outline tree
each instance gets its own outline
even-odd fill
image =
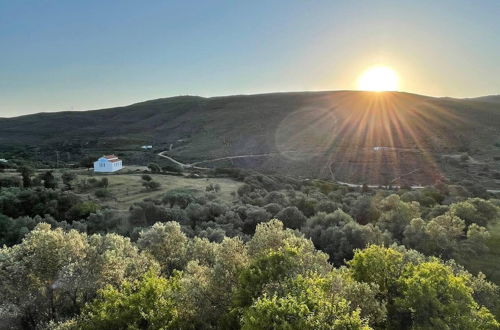
[[[164,204],[169,204],[169,207],[173,207],[173,206],[177,205],[184,209],[193,201],[194,201],[194,197],[191,191],[190,191],[186,189],[172,189],[174,190],[169,190],[164,196],[162,200]]]
[[[271,251],[264,255],[258,257],[240,274],[239,281],[234,297],[234,302],[236,307],[246,307],[251,305],[253,300],[261,294],[265,285],[274,282],[278,282],[287,277],[296,275],[299,268],[299,259],[296,251],[285,247],[285,251]]]
[[[72,188],[71,182],[75,180],[77,176],[76,175],[76,174],[72,172],[67,171],[63,173],[61,177],[64,185],[66,185],[69,190],[73,189]]]
[[[173,164],[168,164],[162,167],[162,171],[167,172],[181,173],[183,169],[180,165],[172,163]]]
[[[365,248],[369,244],[378,244],[389,243],[390,239],[386,234],[382,233],[378,227],[371,225],[361,225],[354,221],[351,216],[340,210],[336,210],[334,213],[328,214],[321,212],[314,216],[308,219],[302,230],[305,236],[311,239],[317,248],[327,253],[330,257],[330,261],[335,265],[342,265],[344,261],[352,258],[355,249]]]
[[[452,323],[454,328],[461,329],[494,329],[500,326],[488,309],[479,306],[473,299],[473,291],[468,285],[467,277],[453,274],[452,269],[436,260],[415,265],[408,265],[398,282],[401,287],[401,296],[396,299],[397,308],[411,315],[410,327],[421,329],[447,329]]]
[[[243,232],[247,234],[251,234],[255,232],[255,229],[258,224],[261,223],[268,221],[270,218],[270,214],[266,212],[266,210],[262,208],[258,207],[252,207],[248,209],[247,208],[243,224]]]
[[[143,181],[142,185],[148,190],[152,191],[157,190],[161,187],[161,184],[155,181]]]
[[[307,219],[304,215],[297,207],[293,206],[291,207],[287,207],[282,210],[276,214],[276,218],[282,221],[285,226],[285,227],[293,229],[299,229],[303,226]]]
[[[404,254],[391,248],[387,248],[375,245],[371,245],[365,249],[356,251],[352,260],[347,263],[352,273],[354,279],[358,281],[377,284],[385,299],[390,300],[394,299],[397,291],[397,281],[401,275],[405,266],[404,262]]]
[[[28,188],[26,187],[31,187],[32,184],[31,177],[34,173],[34,169],[32,167],[25,165],[18,168],[18,170],[21,174],[23,182],[23,187]]]
[[[287,197],[281,192],[276,191],[272,191],[267,194],[264,199],[266,204],[274,203],[278,204],[282,206],[287,206],[288,204]]]
[[[48,189],[55,189],[57,186],[57,181],[53,174],[53,171],[45,171],[40,177],[40,178],[43,182],[44,187]]]
[[[180,326],[179,311],[174,297],[178,287],[179,277],[173,277],[166,279],[158,276],[152,272],[148,272],[142,279],[131,282],[127,281],[121,284],[119,288],[108,286],[99,292],[98,297],[84,308],[82,315],[76,320],[77,328],[84,329],[166,329],[178,328]]]
[[[498,220],[500,212],[498,207],[489,201],[484,200],[479,198],[474,198],[472,199],[468,199],[467,201],[455,203],[450,206],[450,212],[454,215],[464,220],[465,224],[468,226],[474,223],[480,226],[485,226]]]
[[[359,306],[352,306],[346,298],[349,284],[345,282],[336,282],[337,289],[332,290],[330,283],[331,278],[316,275],[306,276],[299,275],[281,282],[275,286],[269,288],[253,302],[251,306],[245,309],[242,318],[242,329],[251,329],[271,328],[276,329],[370,329],[366,318],[361,318]],[[367,305],[363,304],[362,308]]]
[[[431,220],[426,226],[425,232],[429,239],[425,244],[426,247],[430,253],[448,258],[452,257],[454,252],[458,249],[458,241],[465,233],[465,224],[462,219],[450,213],[446,213]]]
[[[412,219],[420,217],[420,213],[419,204],[416,202],[403,202],[398,195],[393,194],[383,199],[380,203],[380,208],[381,214],[377,222],[381,229],[386,229],[393,234],[393,237],[399,242],[401,242],[403,238],[403,234],[406,227]]]
[[[416,218],[411,220],[410,224],[406,227],[403,234],[404,238],[403,239],[403,243],[406,247],[420,251],[424,253],[429,252],[430,248],[428,244],[429,238],[426,228],[427,224],[425,221],[420,218]]]
[[[332,302],[327,300],[321,300],[321,295],[309,288],[301,294],[293,295],[288,295],[284,297],[272,296],[263,296],[257,299],[253,305],[246,310],[242,318],[242,330],[259,329],[337,329],[367,330],[371,328],[362,320],[358,311],[350,312],[348,308],[349,304],[346,300],[338,299]]]
[[[380,214],[376,208],[372,199],[368,196],[359,196],[351,207],[350,213],[357,222],[361,224],[365,224],[376,221]]]
[[[96,212],[101,209],[100,205],[92,201],[85,201],[77,204],[71,207],[71,209],[67,212],[66,216],[68,220],[73,221],[87,218],[90,214],[94,213],[98,213]]]
[[[300,271],[306,272],[306,269],[319,273],[323,273],[327,272],[331,269],[331,265],[327,262],[328,255],[316,249],[311,241],[296,231],[289,229],[285,229],[281,221],[274,219],[267,222],[257,225],[256,231],[252,238],[248,243],[248,252],[251,257],[257,257],[260,255],[265,255],[271,251],[283,251],[288,248],[297,250],[300,267]]]
[[[87,236],[74,230],[65,231],[60,228],[52,230],[50,224],[40,222],[24,239],[21,243],[9,248],[0,248],[0,300],[4,306],[11,306],[21,317],[26,328],[34,328],[51,320],[59,320],[70,316],[79,311],[80,307],[93,298],[99,289],[111,284],[115,286],[125,280],[136,280],[146,271],[160,268],[152,260],[139,253],[137,248],[128,239],[115,234]]]
[[[122,222],[122,218],[115,212],[112,210],[107,209],[103,210],[99,210],[95,213],[89,215],[86,222],[87,226],[87,234],[93,234],[97,233],[104,234],[115,231],[118,227],[121,222]]]
[[[149,162],[148,167],[152,173],[159,173],[161,172],[161,168],[158,164],[154,163],[150,163]]]
[[[0,250],[0,276],[2,280],[0,284],[0,297],[2,302],[9,302],[19,309],[27,326],[34,328],[39,322],[56,319],[62,316],[67,308],[75,305],[70,303],[63,289],[58,288],[62,284],[61,275],[69,272],[74,264],[83,261],[88,247],[85,236],[73,230],[67,233],[63,232],[61,229],[51,230],[49,224],[40,224],[33,231],[29,233],[21,244]]]
[[[169,222],[165,223],[157,223],[150,228],[142,231],[138,240],[137,243],[140,249],[149,253],[159,262],[162,268],[162,273],[169,275],[175,270],[181,270],[187,265],[188,239],[184,233],[182,233],[180,226],[177,222]]]
[[[243,242],[237,238],[225,238],[215,249],[209,248],[200,254],[210,253],[209,260],[214,263],[210,266],[207,262],[200,259],[195,259],[189,262],[183,274],[183,278],[180,282],[180,295],[179,299],[183,302],[183,307],[187,312],[183,316],[187,323],[192,325],[193,328],[217,329],[225,327],[227,321],[226,314],[231,307],[233,290],[237,286],[239,274],[248,264],[248,256]],[[207,246],[206,240],[203,245]]]
[[[89,156],[82,158],[79,163],[80,166],[88,169],[89,171],[92,167],[93,168],[96,157],[92,157]]]

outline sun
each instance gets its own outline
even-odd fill
[[[390,68],[385,66],[376,66],[368,69],[362,74],[358,80],[358,89],[366,91],[393,91],[398,89],[398,76],[396,72]]]

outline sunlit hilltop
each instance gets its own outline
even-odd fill
[[[376,66],[366,70],[363,74],[359,77],[357,86],[359,90],[368,91],[394,91],[398,90],[399,85],[399,80],[398,76],[396,72],[390,68],[385,66]]]

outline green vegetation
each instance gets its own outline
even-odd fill
[[[479,102],[469,99],[435,98],[407,93],[391,92],[383,93],[384,101],[377,99],[380,95],[351,91],[338,92],[288,93],[207,98],[185,96],[154,100],[112,109],[31,115],[17,118],[0,118],[0,156],[15,164],[20,159],[31,159],[34,167],[56,168],[64,164],[90,167],[95,159],[105,153],[115,152],[125,160],[124,166],[132,164],[151,165],[155,172],[167,171],[173,173],[183,171],[177,166],[155,156],[161,150],[186,163],[239,155],[269,155],[265,157],[234,159],[211,163],[201,163],[200,166],[228,167],[233,166],[257,170],[266,173],[282,173],[313,178],[331,178],[330,167],[336,179],[347,182],[378,184],[412,184],[429,185],[444,177],[454,182],[469,180],[491,189],[498,188],[498,162],[494,159],[500,157],[498,126],[500,127],[500,103]],[[144,151],[140,147],[154,141],[154,150]],[[109,129],[110,125],[121,128],[119,133]],[[387,147],[377,151],[373,147]]]
[[[478,187],[440,184],[416,190],[402,189],[397,190],[347,187],[330,181],[300,179],[237,169],[219,169],[194,178],[187,174],[154,173],[135,171],[106,175],[93,175],[84,170],[54,170],[9,172],[0,174],[0,294],[0,321],[12,328],[71,329],[445,329],[499,329],[500,295],[496,258],[500,219],[500,201]],[[26,178],[30,179],[30,186],[22,185]],[[153,182],[160,184],[153,189],[149,185]]]

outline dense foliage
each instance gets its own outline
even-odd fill
[[[499,201],[481,193],[482,198],[466,187],[441,184],[419,190],[387,190],[355,189],[323,181],[305,181],[289,178],[234,172],[233,176],[244,182],[229,201],[220,197],[220,187],[209,185],[205,192],[173,188],[160,199],[149,199],[132,204],[127,214],[103,207],[102,200],[110,199],[107,180],[77,180],[72,174],[62,174],[62,183],[51,173],[42,176],[52,187],[47,187],[27,169],[20,182],[0,188],[0,268],[0,322],[26,328],[77,329],[447,329],[498,329],[499,289],[482,274],[473,275],[467,271],[467,260],[487,250],[488,226],[498,222],[500,216]],[[149,185],[155,180],[149,175],[142,175],[145,190],[158,189]],[[94,188],[96,198],[82,198],[82,192],[89,193]]]

